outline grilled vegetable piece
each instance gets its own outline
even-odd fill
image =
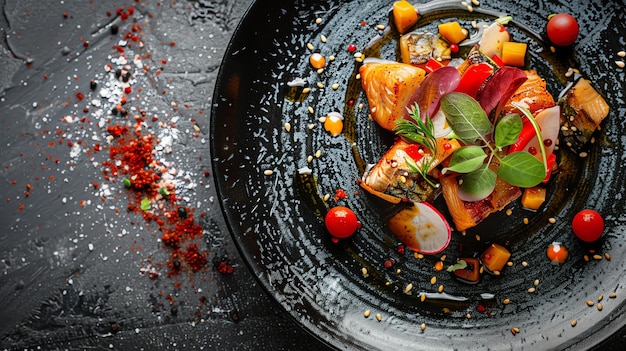
[[[562,108],[561,121],[562,128],[561,133],[566,144],[574,151],[578,153],[590,141],[593,134],[599,127],[602,122],[607,116],[609,112],[609,106],[601,95],[593,88],[588,80],[580,78],[573,87],[569,89],[559,101]]]
[[[448,44],[437,35],[429,32],[413,32],[403,35],[400,39],[400,44],[401,58],[403,63],[414,65],[419,65],[427,63],[430,58],[440,61],[451,59],[451,52]]]
[[[521,201],[523,207],[527,209],[534,210],[538,210],[541,205],[545,202],[546,198],[546,188],[542,186],[534,186],[536,187],[528,188],[524,189]]]
[[[460,281],[469,284],[475,284],[479,282],[481,277],[480,272],[481,265],[477,258],[462,258],[458,261],[465,261],[466,263],[465,267],[456,269],[453,271],[453,275]]]
[[[408,64],[384,61],[369,61],[360,67],[361,82],[366,94],[368,101],[372,118],[376,122],[383,128],[391,131],[395,125],[395,121],[404,117],[407,113],[406,108],[409,104],[412,95],[415,90],[425,78],[425,70]]]

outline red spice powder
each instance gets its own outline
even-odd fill
[[[162,191],[163,184],[158,183],[161,179],[160,172],[165,170],[153,156],[154,145],[155,141],[153,135],[142,135],[131,133],[129,126],[108,126],[108,132],[117,137],[114,144],[109,149],[110,160],[103,162],[105,178],[122,177],[126,180],[127,190],[130,198],[127,210],[136,213],[140,213],[147,222],[155,223],[161,233],[161,240],[164,245],[172,250],[170,257],[166,265],[169,269],[168,276],[179,274],[185,267],[194,272],[201,270],[208,263],[208,253],[205,249],[201,251],[193,241],[202,237],[203,229],[194,219],[193,212],[179,205],[173,185],[167,188],[167,192]],[[146,199],[156,203],[158,200],[158,206],[151,204],[149,211],[142,209],[142,203]]]

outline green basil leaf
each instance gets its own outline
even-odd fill
[[[453,92],[445,95],[441,98],[441,108],[446,117],[448,123],[458,138],[467,144],[473,144],[479,141],[487,142],[486,138],[492,131],[493,127],[488,117],[477,101],[468,95],[460,92]]]
[[[505,181],[512,185],[526,188],[536,186],[544,180],[546,175],[546,169],[543,162],[539,161],[536,157],[525,151],[518,152],[515,152],[504,157],[500,161],[500,165],[497,171],[497,175]]]
[[[470,146],[472,145],[462,147],[456,151],[455,151],[450,160],[450,165],[442,170],[444,174],[448,171],[458,172],[459,173],[468,173],[477,170],[482,165],[487,157],[487,155],[481,146]]]
[[[489,169],[487,164],[484,164],[476,170],[460,177],[461,181],[459,185],[458,192],[459,198],[464,201],[478,201],[483,199],[490,195],[495,188],[496,182],[496,173]]]
[[[523,126],[521,117],[517,114],[508,114],[501,118],[497,123],[495,127],[494,138],[495,146],[500,149],[506,146],[512,145],[517,141]]]

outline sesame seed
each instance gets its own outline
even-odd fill
[[[368,272],[366,268],[364,266],[361,270],[363,276],[367,276],[368,274]]]
[[[377,24],[379,25],[376,25],[376,29],[380,30],[384,30],[385,28],[385,26],[381,24]]]
[[[550,50],[553,54],[554,52],[555,54],[556,50],[554,46],[550,46]]]
[[[302,92],[303,94],[307,94],[312,90],[308,87],[304,88],[303,88]]]
[[[511,267],[515,264],[511,261],[508,261],[507,264],[507,266]]]
[[[626,65],[626,63],[622,60],[617,60],[619,61],[615,61],[615,64],[620,68],[624,68]]]
[[[554,224],[556,223],[556,219],[554,217],[550,217],[548,220],[550,224]]]
[[[438,292],[440,293],[443,292],[444,288],[443,284],[442,286],[441,284],[438,288]]]
[[[505,305],[508,305],[510,303],[510,299],[506,298],[507,299],[504,299],[502,303]]]
[[[619,51],[617,54],[617,56],[622,57],[626,57],[626,51]]]
[[[609,253],[604,253],[604,256],[607,261],[610,261],[611,258]]]
[[[426,324],[424,323],[423,322],[420,326],[421,331],[424,331],[426,328]]]
[[[369,309],[365,311],[364,311],[363,315],[366,319],[367,318],[370,316],[371,312]]]
[[[434,285],[435,284],[437,280],[436,276],[433,276],[430,281],[431,285]]]
[[[523,218],[523,222],[526,226],[529,222],[529,219],[526,217]]]
[[[319,82],[316,84],[318,88],[322,89],[324,88],[324,84],[320,82]]]
[[[320,39],[322,43],[326,43],[327,41],[327,40],[326,36],[322,35],[320,35]]]
[[[598,254],[594,254],[596,255],[593,255],[593,259],[598,260],[602,260],[603,256]]]
[[[316,70],[317,74],[322,74],[324,72],[324,68],[320,68]]]
[[[602,301],[603,300],[603,296],[601,293],[598,297],[598,302]]]
[[[313,50],[314,48],[313,44],[309,43],[306,44],[308,45],[306,45],[309,50]]]
[[[425,294],[421,294],[420,297],[420,301],[423,302],[426,300],[426,296]]]
[[[480,241],[481,239],[480,235],[476,234],[475,237],[476,241]]]
[[[364,105],[365,104],[361,103],[358,105],[358,109],[361,110],[363,109]]]
[[[446,255],[442,255],[440,258],[440,261],[445,261],[447,257]]]
[[[405,287],[404,292],[405,294],[409,294],[411,291],[413,287],[414,286],[410,283]]]
[[[529,264],[525,261],[524,261],[520,264],[524,267],[527,267],[528,265]]]
[[[309,124],[308,128],[311,129],[313,129],[315,126],[315,124]]]
[[[334,61],[335,60],[335,56],[334,55],[330,55],[328,59],[330,60],[328,61]]]
[[[313,156],[309,155],[307,158],[307,162],[309,163],[312,162],[313,158]]]
[[[598,311],[602,311],[603,307],[602,303],[598,303],[597,305],[597,309]]]
[[[528,293],[535,293],[536,291],[537,290],[533,287],[528,289]]]
[[[316,159],[317,158],[321,157],[322,153],[321,150],[317,150],[315,154]]]
[[[323,199],[324,202],[325,200],[325,202],[329,200],[330,198],[330,194],[326,194]]]
[[[587,263],[589,260],[590,260],[588,255],[584,255],[583,258]]]
[[[492,275],[498,276],[502,273],[498,270],[494,270],[492,273],[494,274]]]
[[[382,315],[379,313],[378,312],[375,316],[378,321],[380,322],[382,319]]]
[[[264,173],[264,175],[269,176],[273,174],[274,173],[273,170],[265,170]]]
[[[462,6],[467,7],[468,5],[468,3],[464,1],[462,1],[461,4]]]
[[[339,84],[336,83],[331,86],[331,87],[333,90],[337,90],[339,88]]]
[[[617,297],[616,293],[610,293],[609,296],[609,298],[616,298]]]
[[[471,314],[469,313],[467,313],[466,316],[467,319],[470,319],[471,318]]]
[[[512,327],[514,328],[511,328],[511,333],[514,335],[518,334],[520,331],[520,329],[516,327]]]
[[[291,124],[288,122],[284,124],[284,127],[287,132],[290,132],[291,130]]]
[[[397,269],[396,272],[396,274],[400,274],[401,273],[401,269]]]
[[[312,114],[314,113],[314,111],[313,107],[309,106],[308,107],[308,112]]]
[[[577,320],[575,319],[571,321],[570,324],[573,328],[574,327],[577,325]]]
[[[589,307],[590,305],[590,307],[594,305],[594,302],[591,300],[589,300],[586,302]]]
[[[538,286],[540,282],[539,279],[537,279],[533,282],[534,286]]]
[[[481,3],[477,0],[472,0],[472,4],[475,6],[479,6],[480,4]]]
[[[505,213],[506,213],[507,217],[508,216],[512,215],[512,209],[508,208],[510,209],[507,209]]]

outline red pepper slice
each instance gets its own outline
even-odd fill
[[[444,67],[444,64],[431,57],[428,61],[423,67],[424,69],[427,73],[431,73],[440,68]]]
[[[494,55],[492,58],[492,59],[497,66],[498,64],[498,67],[502,67],[504,66],[504,62],[502,60],[498,55]]]
[[[405,148],[404,152],[416,162],[423,158],[423,154],[420,152],[421,146],[418,144],[411,144]]]
[[[517,141],[509,147],[508,153],[510,154],[514,152],[522,151],[526,146],[536,135],[534,127],[527,119],[524,119],[523,126]]]
[[[465,93],[474,98],[476,98],[478,90],[487,78],[493,74],[494,70],[493,66],[485,62],[471,64],[461,77],[459,84],[455,91]]]

